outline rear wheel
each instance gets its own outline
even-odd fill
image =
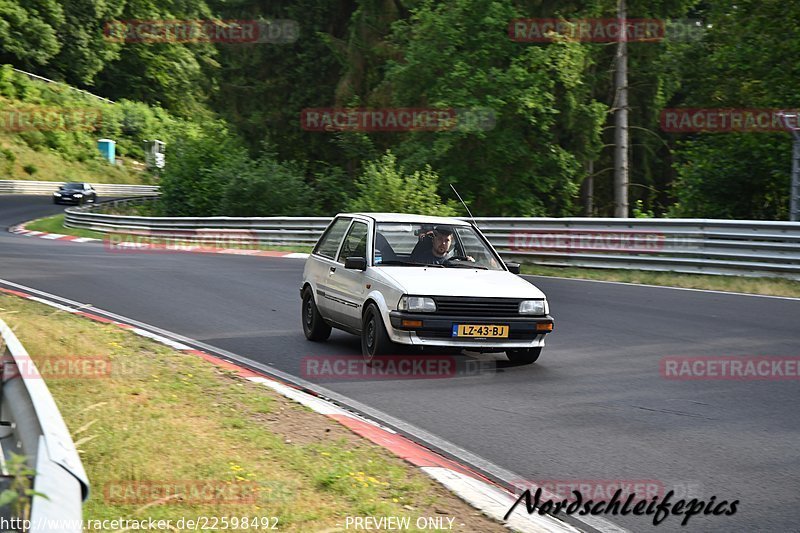
[[[362,354],[367,364],[371,364],[376,358],[386,354],[390,351],[392,344],[385,327],[379,310],[374,303],[370,303],[367,307],[363,317],[363,324],[361,338]]]
[[[319,342],[327,340],[331,333],[331,326],[325,323],[324,320],[319,312],[315,303],[312,290],[306,287],[302,297],[302,318],[304,334],[308,340]]]
[[[521,364],[530,364],[537,361],[542,351],[542,347],[535,347],[537,348],[521,349],[512,349],[505,351],[508,358],[512,363]]]

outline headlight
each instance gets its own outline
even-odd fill
[[[433,299],[428,297],[412,296],[402,296],[399,302],[398,307],[399,310],[414,312],[436,312],[436,305]]]
[[[548,310],[546,300],[524,300],[519,305],[519,313],[527,315],[546,315]]]
[[[61,193],[57,192],[54,192],[53,195],[59,197],[61,196]]]
[[[74,196],[77,197],[81,197],[84,195],[80,193],[75,193]]]

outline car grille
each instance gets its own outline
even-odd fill
[[[520,316],[518,311],[520,302],[524,299],[516,298],[487,298],[465,297],[443,297],[437,296],[433,298],[436,303],[437,311],[433,314],[442,315],[452,315],[472,317],[515,317]]]

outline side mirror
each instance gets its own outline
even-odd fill
[[[518,263],[510,262],[506,262],[505,264],[509,272],[513,273],[514,274],[520,274],[520,264]]]
[[[367,261],[365,257],[347,257],[345,261],[345,269],[349,269],[360,270],[364,271],[367,267]]]

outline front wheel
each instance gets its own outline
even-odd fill
[[[374,303],[370,303],[366,309],[363,318],[363,322],[361,338],[362,356],[368,365],[372,364],[376,358],[386,354],[391,350],[392,343],[389,337],[379,310]]]
[[[304,334],[308,340],[319,342],[327,340],[331,333],[331,326],[325,323],[315,303],[312,290],[307,288],[303,293],[302,300],[302,318]]]
[[[542,351],[542,347],[535,347],[537,348],[519,349],[511,349],[506,351],[506,354],[510,362],[517,364],[530,364],[537,361]]]

